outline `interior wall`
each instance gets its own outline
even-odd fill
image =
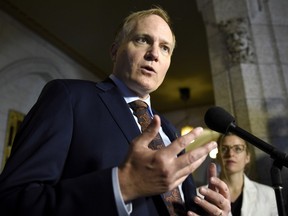
[[[57,49],[46,42],[2,11],[0,11],[0,45],[1,49],[0,54],[0,164],[2,168],[4,162],[2,159],[4,154],[5,140],[7,132],[8,114],[10,110],[14,110],[25,115],[36,101],[44,85],[50,80],[59,78],[82,79],[93,80],[98,81],[97,77]]]

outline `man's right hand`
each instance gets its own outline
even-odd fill
[[[160,120],[159,116],[155,115],[149,127],[139,136],[134,139],[131,144],[130,150],[124,163],[119,167],[118,172],[120,187],[123,198],[125,202],[128,202],[139,197],[149,196],[163,193],[173,189],[179,185],[185,180],[187,176],[194,172],[202,163],[205,159],[209,152],[217,146],[216,142],[211,142],[205,145],[201,146],[178,157],[176,156],[183,150],[202,133],[203,129],[199,127],[193,130],[187,134],[176,139],[170,145],[159,150],[151,150],[148,146],[150,142],[154,139],[158,132],[160,127]]]

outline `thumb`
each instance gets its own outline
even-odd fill
[[[159,131],[161,123],[160,117],[157,115],[155,115],[152,120],[148,127],[143,131],[141,135],[135,138],[132,142],[134,144],[140,145],[139,144],[139,142],[141,146],[147,146],[148,148],[149,143],[155,138]]]
[[[161,125],[161,121],[159,116],[157,115],[155,115],[152,119],[150,124],[149,125],[143,132],[144,133],[151,134],[149,135],[156,134],[152,137],[154,138],[158,133]]]

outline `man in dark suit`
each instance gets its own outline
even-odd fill
[[[194,183],[191,174],[202,163],[209,152],[217,146],[215,142],[209,143],[190,152],[184,153],[185,147],[201,134],[202,128],[197,128],[186,135],[178,138],[176,130],[168,121],[156,114],[150,107],[150,93],[157,89],[163,81],[169,66],[175,43],[175,37],[171,29],[168,15],[160,7],[134,13],[127,17],[122,27],[116,36],[111,52],[114,65],[113,72],[107,79],[99,83],[76,80],[55,80],[48,83],[44,88],[38,100],[26,117],[15,139],[11,155],[0,177],[0,214],[7,216],[27,215],[32,216],[51,215],[55,216],[102,215],[108,216],[119,215],[155,216],[178,215],[170,212],[166,206],[162,194],[173,189],[179,189],[185,215],[193,215],[201,209],[206,211],[208,215],[228,215],[230,209],[229,192],[226,184],[215,176],[215,168],[211,169],[210,189],[203,190],[204,200],[197,197]],[[142,133],[136,117],[128,104],[136,100],[145,101],[149,106],[152,122]],[[165,146],[158,150],[152,150],[148,146],[159,132]]]

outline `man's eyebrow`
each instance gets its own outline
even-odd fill
[[[154,37],[147,33],[137,33],[133,36],[132,36],[133,38],[138,37],[144,37],[153,41],[154,41]],[[160,44],[169,46],[172,50],[173,47],[173,42],[170,42],[165,39],[161,38],[160,39]]]

